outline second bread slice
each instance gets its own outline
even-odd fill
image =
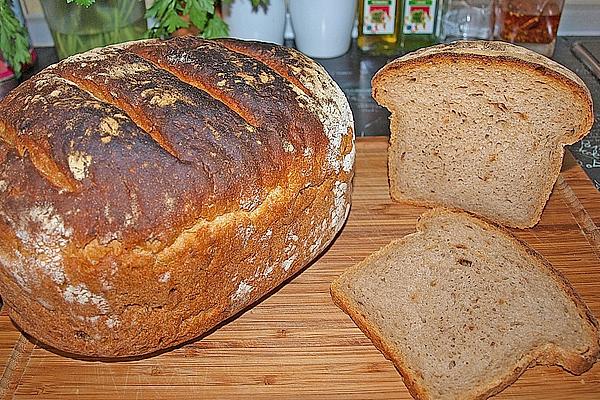
[[[533,52],[507,43],[479,41],[461,41],[427,48],[398,58],[381,69],[372,80],[373,94],[376,101],[391,111],[389,162],[390,191],[394,200],[426,206],[442,206],[472,212],[507,226],[523,228],[537,224],[560,170],[564,145],[576,142],[588,132],[593,123],[592,100],[584,83],[573,73],[555,62]]]
[[[583,373],[591,367],[599,355],[598,327],[595,320],[568,282],[539,255],[504,230],[466,214],[435,209],[421,217],[417,227],[418,232],[390,244],[343,274],[332,284],[331,291],[334,302],[350,315],[384,355],[395,363],[413,397],[421,399],[483,399],[499,392],[514,381],[530,366],[537,364],[559,365],[575,374]]]

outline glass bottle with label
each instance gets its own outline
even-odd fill
[[[437,42],[437,37],[439,21],[439,8],[440,0],[403,0],[402,15],[402,30],[400,34],[400,46],[405,51],[410,51],[418,48],[432,45]]]
[[[360,0],[358,10],[358,37],[357,42],[360,49],[376,55],[391,55],[398,52],[399,45],[398,41],[400,28],[401,12],[401,6],[402,0]]]

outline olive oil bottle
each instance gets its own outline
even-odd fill
[[[358,4],[358,37],[357,42],[360,49],[371,54],[378,55],[393,55],[399,51],[399,37],[400,29],[402,0],[360,0]]]
[[[432,45],[436,43],[438,39],[439,15],[439,11],[441,0],[402,0],[403,4],[402,11],[402,27],[399,40],[400,46],[404,52],[415,50],[415,49]]]

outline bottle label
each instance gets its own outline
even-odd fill
[[[432,34],[434,31],[436,6],[437,0],[405,0],[403,32],[405,34]]]
[[[364,9],[363,34],[368,35],[385,35],[394,33],[396,18],[396,0],[364,0]]]

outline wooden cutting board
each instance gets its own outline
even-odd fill
[[[387,138],[357,139],[357,159],[353,206],[346,226],[330,248],[315,262],[256,306],[197,341],[153,358],[113,363],[75,360],[57,355],[28,340],[16,330],[4,311],[0,316],[0,369],[4,371],[0,383],[0,397],[22,399],[154,399],[211,398],[352,399],[411,399],[399,374],[344,313],[334,306],[329,296],[329,283],[346,268],[358,262],[390,241],[414,231],[415,221],[424,209],[391,203],[388,193],[386,163]],[[567,156],[561,175],[540,222],[533,230],[514,231],[568,277],[595,315],[600,316],[600,205],[600,195],[572,158]],[[583,376],[573,376],[556,367],[538,367],[528,370],[518,381],[495,398],[500,399],[600,399],[600,362]]]

